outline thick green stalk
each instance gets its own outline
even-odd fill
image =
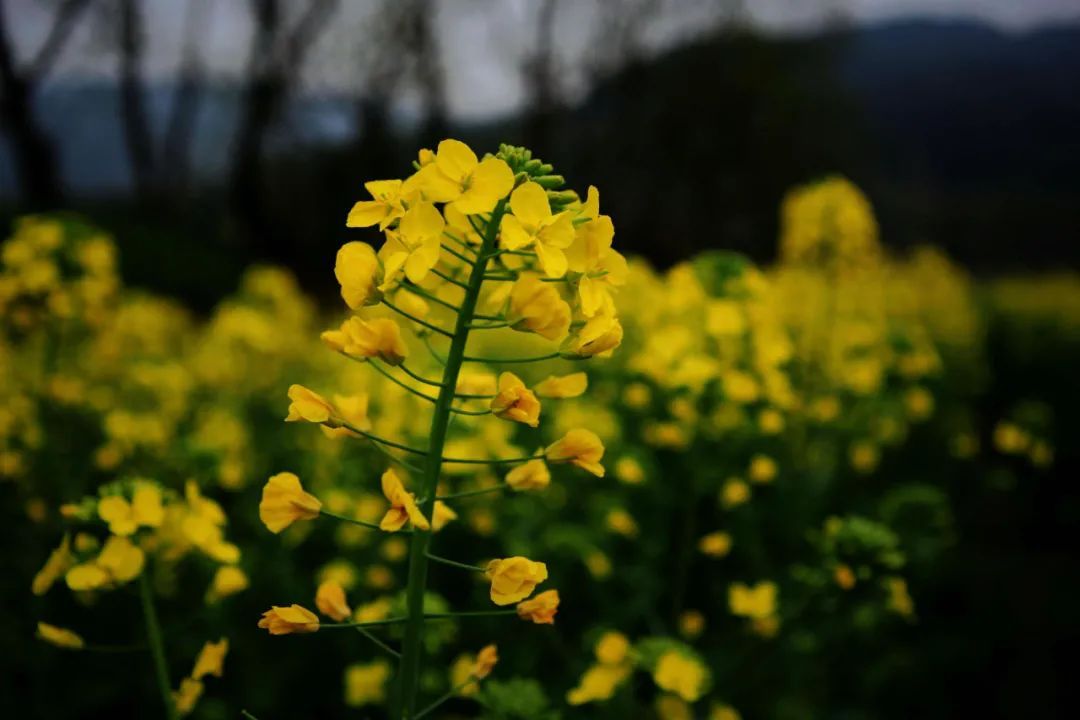
[[[177,720],[178,716],[172,696],[169,678],[169,673],[162,635],[155,608],[147,568],[139,577],[139,587],[148,643],[152,654],[158,686],[165,708],[165,717],[169,720]]]
[[[492,251],[501,218],[504,212],[505,201],[500,201],[493,213],[487,228],[480,253],[470,273],[448,353],[430,430],[424,477],[419,491],[424,500],[420,509],[427,517],[431,516],[442,464],[442,457],[459,373],[464,360],[466,343],[484,277],[488,254]],[[423,601],[426,588],[431,532],[415,532],[412,537],[408,573],[407,598],[407,616],[400,668],[400,679],[397,717],[403,720],[410,720],[415,717],[422,648],[422,635],[424,619]]]

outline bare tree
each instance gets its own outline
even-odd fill
[[[21,66],[15,56],[7,25],[7,12],[4,3],[0,0],[0,121],[9,137],[21,191],[25,202],[32,208],[43,209],[54,207],[61,202],[63,194],[55,149],[47,135],[36,120],[33,110],[33,100],[41,82],[46,78],[67,41],[79,16],[89,4],[90,0],[65,0],[58,5],[48,32],[43,42],[28,64]]]
[[[154,144],[144,99],[141,77],[145,34],[141,4],[141,0],[119,0],[116,8],[118,25],[117,37],[120,63],[119,71],[121,117],[123,121],[125,140],[130,162],[133,184],[137,193],[144,197],[151,192],[154,179]]]
[[[522,72],[525,88],[530,100],[525,116],[524,137],[525,144],[539,150],[548,146],[551,120],[559,105],[558,71],[556,67],[554,32],[558,0],[542,0],[537,17],[534,51],[523,63]]]
[[[229,181],[229,203],[232,216],[242,239],[250,243],[255,237],[265,241],[274,255],[282,255],[287,243],[282,230],[269,221],[265,213],[261,183],[263,152],[267,135],[288,96],[290,88],[298,78],[308,52],[338,6],[337,0],[310,0],[299,19],[291,29],[284,27],[280,0],[251,0],[255,27],[248,64],[247,78],[241,99],[239,118],[232,151],[232,163]]]
[[[177,83],[165,129],[162,152],[162,169],[166,180],[177,195],[182,195],[188,186],[191,161],[191,146],[202,95],[200,91],[204,73],[198,50],[198,40],[204,25],[206,0],[189,0],[184,21],[184,39]]]

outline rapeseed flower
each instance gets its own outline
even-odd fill
[[[573,243],[575,235],[571,217],[566,211],[553,215],[546,191],[539,184],[529,181],[514,190],[510,197],[509,205],[513,214],[503,215],[500,228],[501,247],[511,250],[520,250],[533,247],[541,268],[548,277],[557,278],[566,274],[568,262],[564,251]]]
[[[510,487],[516,491],[542,490],[550,485],[551,476],[546,463],[540,459],[533,459],[514,468],[507,473],[505,481]]]
[[[280,635],[298,633],[309,633],[316,632],[320,625],[318,616],[309,610],[297,604],[286,607],[273,606],[270,610],[264,612],[258,623],[258,627],[267,629],[271,635]]]
[[[569,462],[599,477],[604,477],[605,471],[600,462],[604,454],[604,447],[598,436],[589,430],[579,428],[569,431],[561,438],[547,447],[545,453],[546,461],[554,463]]]
[[[554,624],[554,619],[560,603],[560,598],[557,590],[549,590],[537,594],[534,598],[518,603],[516,609],[519,617],[537,624]]]
[[[514,174],[504,160],[489,156],[480,161],[466,144],[456,140],[448,139],[439,143],[433,161],[423,165],[419,171],[407,181],[408,186],[418,188],[427,200],[434,202],[449,203],[458,211],[465,215],[491,212],[497,203],[510,192],[514,184]]]
[[[270,477],[264,487],[259,508],[260,519],[269,530],[275,534],[279,533],[297,520],[310,520],[318,517],[323,504],[314,496],[304,491],[297,476],[289,472],[283,472]]]
[[[37,627],[37,636],[44,641],[61,648],[80,650],[85,647],[85,643],[81,636],[70,630],[52,625],[42,622],[38,622]]]
[[[382,293],[379,287],[383,281],[383,271],[375,250],[366,243],[354,241],[342,246],[337,253],[334,272],[341,288],[341,296],[349,307],[355,310],[364,306],[377,304],[382,298]]]
[[[391,506],[380,522],[380,529],[389,532],[395,532],[401,529],[407,522],[411,522],[415,528],[426,531],[430,529],[430,523],[420,511],[417,505],[414,494],[406,491],[402,482],[393,469],[389,468],[383,474],[381,480],[382,491]]]
[[[511,558],[491,560],[488,564],[484,573],[491,582],[490,597],[493,603],[502,606],[516,603],[529,597],[533,592],[536,586],[546,580],[548,576],[546,565],[521,556],[516,556]]]
[[[498,384],[498,390],[490,405],[492,412],[496,417],[521,423],[534,427],[538,426],[541,406],[534,393],[525,386],[521,379],[511,372],[505,372],[499,375]]]
[[[318,586],[315,598],[316,607],[322,614],[338,622],[343,622],[353,613],[347,602],[345,592],[341,585],[333,580],[325,580]]]

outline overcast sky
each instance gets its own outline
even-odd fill
[[[520,66],[532,43],[534,22],[539,4],[534,0],[436,0],[439,48],[446,69],[449,110],[458,118],[477,118],[513,111],[523,102]],[[905,17],[980,20],[1008,32],[1022,32],[1045,24],[1080,22],[1080,0],[741,0],[751,22],[767,31],[785,33],[811,32],[831,17],[841,16],[859,24]],[[146,75],[151,82],[172,79],[181,54],[186,16],[191,3],[197,3],[201,20],[199,51],[213,78],[239,78],[245,65],[251,29],[248,0],[143,0],[148,31]],[[305,88],[315,91],[355,92],[362,89],[362,40],[380,3],[375,0],[340,0],[341,9],[327,32],[322,35],[305,69]],[[570,99],[584,90],[583,60],[599,38],[596,7],[605,0],[559,0],[555,26],[564,94]],[[116,60],[109,37],[111,26],[100,12],[81,23],[55,69],[54,80],[115,77]],[[709,24],[704,22],[719,0],[668,0],[669,10],[652,25],[645,42],[653,51],[687,40]],[[9,28],[20,57],[28,57],[39,45],[49,23],[55,0],[4,0]],[[292,9],[304,7],[302,0],[290,0],[281,4]]]

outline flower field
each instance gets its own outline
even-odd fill
[[[113,240],[86,218],[62,214],[25,216],[12,228],[0,254],[0,487],[3,503],[5,689],[41,717],[468,718],[858,718],[911,716],[919,706],[901,683],[922,667],[964,540],[983,512],[1022,503],[1054,477],[1077,419],[1059,384],[1080,356],[1080,277],[975,279],[931,246],[890,253],[868,199],[847,179],[831,176],[791,190],[782,201],[776,263],[764,268],[719,247],[663,270],[618,252],[619,218],[604,214],[603,192],[510,145],[487,155],[445,140],[392,180],[369,181],[344,223],[368,234],[326,258],[325,284],[341,291],[338,305],[321,308],[283,267],[253,266],[210,314],[201,317],[170,298],[124,284]]]

